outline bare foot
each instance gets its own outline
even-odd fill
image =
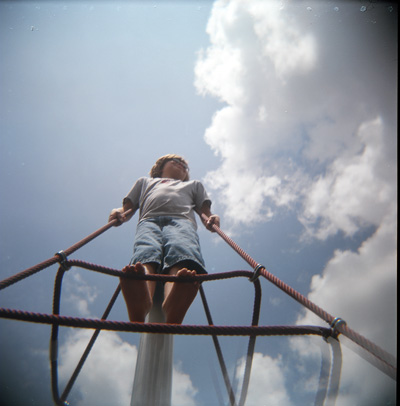
[[[166,319],[166,323],[175,324],[181,324],[187,311],[197,294],[200,284],[196,281],[192,282],[183,282],[167,283],[165,287],[165,299],[162,306]],[[176,271],[176,276],[180,277],[195,276],[196,272],[184,268]]]
[[[152,300],[146,280],[139,280],[124,278],[120,278],[120,282],[121,288],[126,304],[130,321],[133,322],[144,322],[147,314],[150,310],[152,306]],[[122,271],[126,273],[132,273],[145,274],[145,267],[140,263],[136,263],[138,264],[125,266]]]

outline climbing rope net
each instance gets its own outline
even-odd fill
[[[50,348],[51,374],[53,399],[56,405],[68,405],[66,400],[73,385],[101,330],[146,333],[156,333],[180,335],[211,335],[220,365],[231,406],[244,405],[248,389],[256,337],[261,336],[318,335],[322,337],[332,348],[332,366],[328,367],[322,362],[319,387],[314,405],[323,405],[326,398],[335,398],[338,392],[341,366],[341,352],[338,337],[341,334],[345,336],[368,354],[367,360],[396,381],[396,358],[349,327],[343,319],[331,315],[272,274],[262,265],[256,262],[216,225],[212,224],[212,229],[240,255],[251,267],[253,271],[242,270],[229,272],[183,277],[164,275],[145,275],[125,273],[119,270],[68,258],[73,253],[112,227],[122,223],[115,219],[67,249],[59,252],[50,258],[0,282],[0,291],[57,263],[59,268],[55,279],[52,314],[36,313],[0,307],[0,317],[10,319],[52,325]],[[200,285],[200,293],[209,325],[178,325],[159,323],[137,323],[106,320],[121,290],[118,286],[100,320],[61,316],[60,311],[61,288],[64,273],[72,267],[78,267],[117,277],[168,282],[181,282],[196,281],[203,282],[242,277],[249,279],[254,284],[255,294],[251,326],[218,326],[214,325],[202,285]],[[330,327],[310,326],[259,326],[261,295],[260,277],[265,278],[327,323]],[[96,329],[61,396],[58,387],[58,331],[60,326]],[[246,363],[240,398],[237,403],[229,378],[217,336],[249,336]],[[330,371],[329,392],[326,370]],[[207,216],[201,214],[202,220],[207,222]],[[129,215],[130,209],[124,215]]]

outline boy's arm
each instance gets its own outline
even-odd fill
[[[219,227],[220,227],[220,218],[218,215],[212,214],[211,210],[210,209],[210,204],[208,201],[204,202],[198,214],[199,214],[201,219],[203,223],[207,229],[213,232],[212,225],[214,224]],[[208,218],[209,219],[205,222],[201,216],[201,214],[205,214]]]
[[[119,220],[116,226],[118,226],[125,222],[129,221],[134,214],[135,212],[132,202],[128,199],[124,199],[123,206],[124,207],[117,208],[112,210],[109,216],[109,222],[115,219]],[[126,215],[124,215],[125,212],[130,209],[132,209],[131,212]]]

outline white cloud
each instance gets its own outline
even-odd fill
[[[69,305],[77,311],[79,317],[88,317],[92,314],[89,309],[89,306],[94,303],[99,293],[97,286],[92,286],[88,284],[77,269],[73,269],[71,272],[67,273],[65,277],[65,287],[66,293],[62,297],[66,304]]]
[[[397,279],[396,275],[397,241],[397,209],[393,207],[387,213],[378,229],[369,239],[364,242],[357,252],[345,251],[338,250],[327,265],[322,275],[315,275],[312,280],[311,291],[308,297],[311,301],[319,305],[335,317],[342,317],[350,327],[391,354],[396,354],[397,317],[396,294]],[[343,346],[343,367],[339,405],[369,404],[372,399],[378,398],[386,390],[389,394],[393,389],[394,382],[380,371]],[[316,356],[315,350],[306,340],[296,340],[291,347],[302,357]],[[314,313],[308,312],[299,318],[297,324],[310,324],[325,325]]]
[[[189,375],[183,372],[180,364],[174,365],[172,384],[172,405],[181,406],[196,406],[195,397],[198,391],[193,385]]]
[[[100,405],[107,405],[124,406],[130,404],[131,393],[137,355],[137,348],[124,341],[114,332],[107,332],[103,331],[99,336],[74,386],[74,391],[78,391],[80,399],[76,404],[79,406],[95,404]],[[60,361],[59,372],[60,382],[66,382],[70,377],[87,345],[93,331],[83,330],[71,332],[66,343],[60,349]]]
[[[255,352],[253,357],[253,361],[251,375],[246,402],[246,406],[263,406],[267,405],[276,406],[291,406],[292,404],[285,387],[285,370],[280,357],[275,359],[270,356]],[[242,383],[246,362],[244,358],[238,362],[238,367],[236,373],[236,378]]]
[[[136,346],[122,340],[118,333],[110,331],[102,331],[96,341],[73,388],[79,400],[77,406],[97,405],[102,406],[117,405],[125,406],[130,404],[138,351]],[[93,330],[73,330],[68,333],[66,341],[59,349],[59,376],[61,392],[71,376],[93,333]],[[97,287],[88,285],[76,269],[65,282],[66,293],[64,296],[67,303],[77,310],[80,317],[92,317],[88,306],[93,303],[98,295]],[[195,397],[198,391],[192,384],[190,376],[184,373],[180,364],[173,366],[172,381],[172,404],[178,406],[195,406]]]
[[[304,212],[297,213],[310,233],[320,238],[325,238],[341,230],[350,235],[366,224],[377,224],[393,195],[394,171],[396,159],[392,153],[394,138],[391,132],[393,116],[386,114],[391,100],[395,103],[395,95],[390,87],[390,71],[394,76],[396,71],[385,68],[387,80],[382,80],[381,70],[373,68],[376,60],[371,60],[374,50],[382,54],[382,45],[374,42],[375,49],[364,47],[364,41],[372,33],[362,20],[357,20],[360,11],[350,4],[335,11],[324,2],[317,2],[310,8],[303,1],[295,5],[279,1],[216,1],[207,27],[211,45],[199,54],[195,70],[195,84],[199,94],[215,96],[227,104],[214,115],[204,138],[222,162],[219,168],[207,174],[206,181],[209,188],[219,191],[216,195],[230,222],[251,224],[269,220],[282,208],[303,206]],[[338,17],[348,19],[335,26]],[[377,207],[367,203],[377,200]],[[381,21],[379,27],[384,27],[385,21]],[[382,173],[382,167],[387,167],[386,173]]]
[[[284,172],[273,173],[265,165],[267,160],[285,144],[284,150],[296,150],[299,146],[299,131],[294,127],[296,123],[291,115],[286,114],[292,103],[286,84],[289,79],[301,77],[315,65],[316,47],[311,34],[304,35],[294,23],[289,25],[283,16],[280,3],[259,1],[246,2],[240,1],[224,2],[216,1],[207,28],[210,38],[211,46],[200,54],[196,67],[196,87],[201,94],[210,94],[229,104],[214,115],[212,125],[206,130],[205,140],[223,160],[221,167],[207,176],[207,182],[211,188],[218,189],[226,208],[226,213],[232,220],[250,222],[273,216],[272,205],[288,205],[294,198],[293,191],[286,187],[287,179]],[[280,167],[291,165],[286,162],[280,163]]]
[[[327,173],[319,176],[305,193],[303,223],[306,227],[310,224],[309,232],[319,238],[324,239],[340,230],[348,235],[352,235],[365,225],[372,225],[379,226],[389,211],[393,210],[392,206],[396,204],[396,185],[383,168],[387,167],[386,157],[384,153],[383,130],[383,124],[380,117],[372,121],[362,124],[357,134],[360,140],[361,151],[354,154],[348,153],[340,155],[328,168]]]
[[[396,326],[396,284],[397,280],[396,271],[397,245],[397,214],[395,208],[387,214],[381,225],[373,235],[363,243],[357,252],[337,250],[321,275],[315,275],[312,280],[309,299],[316,303],[323,303],[323,308],[336,317],[343,317],[352,328],[376,342],[388,351],[394,352],[395,348]],[[298,322],[303,323],[315,322],[317,318],[310,313]]]
[[[353,2],[342,3],[336,10],[329,2],[300,2],[223,0],[215,2],[207,29],[211,45],[201,52],[197,61],[195,86],[200,94],[214,96],[226,104],[215,113],[204,139],[221,161],[220,167],[208,173],[205,180],[208,187],[218,192],[215,196],[231,224],[252,225],[270,219],[282,209],[295,209],[299,220],[304,226],[305,236],[326,240],[340,231],[349,238],[368,228],[376,231],[355,252],[338,249],[321,274],[313,277],[309,298],[335,316],[342,316],[351,327],[390,352],[395,353],[396,331],[396,303],[397,179],[396,105],[397,55],[391,33],[394,22],[386,6],[377,6],[368,10],[368,16]],[[389,388],[394,393],[391,380],[345,348],[340,405],[366,404],[379,398],[379,393]],[[297,339],[291,350],[299,359],[316,356],[319,352]],[[322,323],[308,314],[298,319],[299,324]],[[276,360],[269,360],[276,368],[276,376],[282,376],[282,365]],[[269,376],[268,367],[260,361],[260,377],[264,373]],[[279,394],[286,395],[282,379]],[[263,379],[262,387],[269,379]]]
[[[137,347],[125,341],[115,332],[102,331],[97,339],[72,390],[71,397],[75,391],[75,395],[78,399],[76,406],[99,405],[125,406],[130,404],[137,356]],[[68,335],[66,342],[60,347],[59,356],[59,377],[61,392],[74,370],[90,339],[93,332],[88,330],[73,330]],[[178,406],[195,406],[195,397],[198,391],[193,385],[188,374],[184,373],[180,365],[174,365],[173,370],[172,397],[172,404]]]
[[[337,250],[321,274],[313,277],[308,299],[321,307],[333,316],[343,318],[351,328],[391,354],[396,355],[397,331],[396,289],[397,283],[396,269],[397,257],[397,212],[394,206],[383,219],[381,224],[374,234],[364,242],[357,252]],[[289,382],[285,382],[288,365],[297,372],[297,380],[290,383],[292,390],[315,394],[319,377],[319,367],[321,352],[320,345],[326,345],[321,339],[296,337],[290,339],[290,345],[284,359],[280,356],[276,359],[256,353],[251,376],[248,405],[264,405],[266,397],[273,405],[276,399],[280,399],[279,404],[290,404]],[[383,401],[394,401],[396,382],[354,352],[354,345],[348,346],[349,339],[340,338],[342,342],[343,361],[338,399],[335,403],[342,406],[351,406],[356,404],[372,406]],[[299,315],[296,325],[318,325],[327,327],[326,323],[309,310]],[[242,359],[238,374],[243,375],[244,363]],[[311,361],[315,369],[310,369]]]
[[[289,18],[290,25],[282,15],[283,8],[281,2],[270,2],[266,5],[265,1],[253,1],[249,7],[249,11],[254,19],[254,30],[258,37],[262,43],[262,54],[274,64],[276,76],[282,79],[300,71],[305,72],[313,68],[316,62],[316,43],[315,39],[311,34],[302,32],[298,29],[295,17]]]

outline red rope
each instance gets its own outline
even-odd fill
[[[253,269],[257,268],[259,273],[276,286],[314,313],[319,317],[331,325],[335,318],[327,312],[272,274],[263,267],[262,267],[241,248],[216,225],[214,223],[211,228],[222,237]],[[341,333],[360,346],[369,352],[386,365],[393,370],[397,371],[395,358],[390,354],[366,338],[354,331],[343,323],[344,324],[338,324],[337,331]],[[208,218],[205,214],[201,214],[202,221],[207,222]]]
[[[5,279],[0,282],[0,290],[1,290],[11,285],[36,273],[44,269],[49,267],[54,264],[63,261],[59,254],[55,254],[53,257],[46,260],[17,274]],[[105,225],[67,249],[62,251],[64,256],[66,257],[70,255],[106,231],[110,228],[119,224],[119,219],[114,219]],[[130,213],[132,210],[131,208],[124,213],[126,215]]]

